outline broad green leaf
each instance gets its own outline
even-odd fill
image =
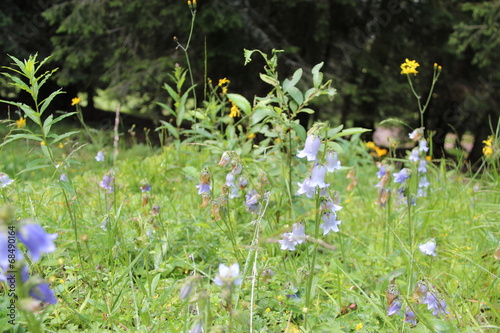
[[[261,80],[275,87],[278,85],[278,81],[275,79],[265,74],[261,73],[259,74],[261,79]]]
[[[254,112],[251,117],[250,125],[253,126],[263,120],[264,118],[269,117],[276,117],[276,113],[271,109],[267,108],[257,108]]]
[[[307,90],[304,95],[305,100],[308,101],[314,97],[313,94],[317,93],[318,91],[318,89],[316,88],[311,88]]]
[[[327,137],[331,139],[332,137],[338,133],[343,129],[344,125],[340,125],[334,128],[329,129],[327,135]]]
[[[302,105],[303,101],[304,101],[302,93],[298,88],[294,87],[289,87],[288,93],[298,105]]]
[[[243,111],[243,113],[247,115],[251,112],[251,106],[248,100],[243,96],[239,94],[232,93],[228,93],[227,95],[228,99],[232,101],[239,109]]]
[[[296,122],[292,123],[291,122],[291,126],[301,141],[305,141],[306,139],[307,133],[303,126],[298,123],[294,123]]]
[[[319,88],[323,80],[323,75],[320,71],[324,63],[325,62],[322,62],[316,65],[312,68],[313,82],[314,87]]]
[[[289,92],[288,88],[295,87],[295,86],[301,78],[303,73],[303,72],[302,68],[298,68],[294,73],[291,80],[285,79],[283,83],[283,89],[285,92]]]

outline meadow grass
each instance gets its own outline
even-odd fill
[[[176,82],[175,89],[166,89],[176,102],[169,107],[175,116],[174,125],[165,123],[157,131],[166,140],[159,146],[133,143],[128,145],[114,132],[77,133],[71,129],[54,131],[55,118],[43,118],[36,98],[34,108],[13,103],[24,111],[30,122],[26,125],[8,119],[2,153],[2,236],[6,227],[16,227],[24,257],[16,256],[37,280],[18,281],[15,322],[8,316],[9,286],[5,281],[0,284],[0,329],[21,332],[150,332],[467,332],[497,331],[500,327],[499,270],[499,221],[498,132],[486,146],[491,148],[478,172],[462,172],[463,167],[450,161],[427,158],[421,137],[414,139],[418,146],[403,159],[359,139],[363,129],[336,127],[317,122],[308,131],[298,124],[297,117],[315,96],[335,94],[320,72],[320,64],[312,70],[314,85],[303,94],[296,86],[303,72],[298,70],[291,79],[277,80],[276,53],[270,58],[263,56],[267,64],[263,80],[274,86],[270,95],[249,102],[240,95],[216,91],[227,86],[219,82],[201,109],[189,110],[182,85]],[[45,247],[40,260],[34,260],[30,242],[22,239],[26,224],[38,223],[49,234],[56,234],[55,248]],[[31,294],[47,280],[58,301],[50,301],[49,293]],[[181,125],[188,115],[193,129],[183,130]],[[340,166],[332,162],[333,152],[338,153]],[[328,231],[325,216],[334,218]],[[5,207],[14,207],[15,213],[5,213]],[[36,76],[25,63],[26,74]],[[425,172],[419,163],[426,160]],[[36,84],[25,88],[33,92]]]

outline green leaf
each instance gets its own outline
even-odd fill
[[[166,83],[165,82],[163,88],[166,90],[175,102],[179,101],[179,94]]]
[[[320,71],[324,63],[325,62],[322,62],[316,65],[312,68],[313,82],[314,87],[319,88],[323,80],[323,75]]]
[[[298,111],[300,112],[297,113],[301,113],[302,112],[310,114],[314,114],[316,112],[312,109],[308,108],[304,108]]]
[[[176,116],[176,112],[169,106],[163,103],[157,102],[155,103],[158,105],[169,112],[169,114],[171,114],[175,116]]]
[[[23,133],[21,134],[13,134],[9,135],[7,139],[3,142],[0,144],[0,148],[1,147],[9,143],[19,139],[25,139],[39,141],[39,142],[43,141],[40,137],[34,134]]]
[[[354,128],[349,128],[342,131],[330,137],[330,139],[334,139],[339,137],[352,135],[360,133],[363,133],[371,131],[372,130],[368,129],[357,127],[352,127]]]
[[[289,87],[289,91],[288,91],[290,95],[293,99],[299,106],[302,105],[303,101],[304,101],[302,93],[298,88],[294,87]]]
[[[15,76],[11,76],[10,74],[6,73],[2,73],[2,74],[10,79],[14,83],[10,83],[10,84],[20,88],[21,89],[26,91],[31,94],[31,88],[24,82],[19,78]]]
[[[259,108],[254,111],[254,112],[251,117],[250,125],[253,126],[258,123],[262,120],[267,117],[276,117],[276,114],[272,109],[268,108]]]
[[[72,135],[80,133],[80,131],[69,131],[71,132],[67,132],[61,135],[58,135],[52,134],[47,137],[54,138],[54,139],[52,142],[52,144],[54,144]]]
[[[177,139],[179,139],[179,133],[177,129],[170,123],[162,120],[159,121],[162,123],[162,126],[157,127],[155,131],[158,131],[165,128],[166,129],[167,129],[170,134]]]
[[[47,98],[42,101],[42,105],[39,112],[40,114],[44,114],[43,113],[50,104],[54,97],[60,94],[64,93],[61,88],[59,90],[52,92]]]
[[[64,119],[73,115],[77,113],[78,112],[69,112],[71,113],[66,113],[54,119],[52,119],[53,117],[53,115],[49,115],[46,119],[43,126],[45,134],[46,135],[48,135],[50,133],[50,129],[52,125],[59,122]]]
[[[247,99],[243,96],[239,94],[232,93],[228,93],[227,95],[228,99],[232,101],[239,109],[243,111],[244,114],[249,114],[251,111],[251,105]]]
[[[289,92],[289,88],[295,87],[295,86],[301,78],[303,73],[303,72],[302,68],[298,68],[294,73],[291,80],[285,79],[283,83],[283,89],[285,92]]]
[[[334,128],[329,129],[327,135],[328,138],[331,138],[338,133],[343,129],[344,125],[342,125],[342,124]]]
[[[293,122],[292,124],[291,122],[291,126],[301,141],[305,141],[306,139],[307,133],[304,127],[298,123]]]
[[[263,57],[267,64],[267,55],[259,50],[250,50],[244,49],[244,55],[245,61],[244,65],[246,66],[247,64],[251,62],[251,57],[254,52],[260,53],[262,57]]]
[[[265,74],[261,73],[259,74],[261,79],[261,80],[275,87],[278,86],[278,81],[276,79],[269,76]]]

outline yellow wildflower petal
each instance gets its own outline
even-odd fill
[[[405,63],[401,64],[401,74],[415,74],[415,75],[419,72],[415,69],[419,66],[421,66],[414,60],[405,59]]]
[[[74,97],[76,98],[73,98],[71,102],[71,106],[73,106],[79,104],[81,101],[82,100],[78,97]]]
[[[362,329],[363,328],[363,324],[362,323],[358,323],[356,326],[356,330],[358,331]]]
[[[484,156],[488,158],[493,154],[493,149],[489,146],[485,146],[482,151]]]
[[[221,86],[225,84],[229,84],[230,82],[231,81],[226,78],[222,78],[224,79],[219,79],[218,86]]]
[[[240,117],[241,115],[239,108],[233,103],[235,102],[231,102],[232,104],[232,108],[231,106],[229,117],[233,117],[232,118],[236,117]]]
[[[369,141],[371,142],[366,142],[366,144],[365,144],[367,148],[372,149],[373,149],[377,146],[374,144],[374,142]]]
[[[17,127],[18,128],[22,128],[26,126],[26,119],[23,117],[20,118],[20,119],[15,122]]]

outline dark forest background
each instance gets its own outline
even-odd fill
[[[418,61],[421,65],[414,83],[424,99],[430,85],[434,63],[444,66],[424,122],[426,128],[434,131],[435,152],[440,153],[447,133],[463,134],[469,131],[476,139],[470,158],[474,160],[481,156],[481,143],[490,133],[490,120],[496,125],[499,113],[500,59],[500,1],[367,0],[363,1],[332,0],[199,0],[193,38],[189,51],[195,80],[202,97],[206,57],[208,77],[215,81],[226,76],[231,81],[230,90],[242,94],[252,101],[253,94],[265,95],[269,88],[258,76],[264,63],[256,60],[244,67],[243,49],[258,49],[269,53],[273,49],[281,49],[279,68],[282,80],[300,67],[307,71],[320,62],[325,61],[323,70],[338,91],[335,101],[316,104],[317,117],[336,123],[373,128],[381,121],[392,117],[404,120],[414,127],[419,126],[417,105],[398,66],[407,58]],[[133,106],[131,112],[147,124],[156,122],[163,117],[161,108],[154,102],[166,102],[168,96],[162,86],[177,63],[186,67],[184,54],[173,40],[175,35],[182,44],[187,40],[192,17],[186,2],[177,0],[2,0],[0,11],[0,65],[10,65],[9,54],[22,59],[38,51],[39,59],[52,55],[48,69],[59,67],[49,90],[62,86],[67,93],[56,99],[53,110],[69,110],[71,98],[82,92],[86,94],[85,118],[90,122],[106,118],[106,114],[93,103],[98,92],[104,92],[106,97]],[[23,93],[13,90],[2,76],[0,80],[0,98],[22,100],[27,98]],[[7,106],[2,105],[0,111],[3,118],[7,113]]]

